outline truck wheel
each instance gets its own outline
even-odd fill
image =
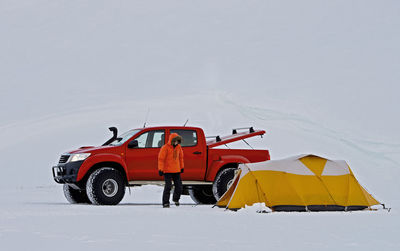
[[[90,175],[86,184],[86,189],[87,195],[89,199],[93,204],[98,205],[115,205],[119,203],[123,199],[125,192],[125,186],[123,177],[119,171],[113,168],[108,167],[104,167],[95,171]]]
[[[213,184],[212,189],[214,197],[218,200],[221,198],[224,193],[228,190],[232,183],[235,175],[235,170],[236,172],[237,168],[230,167],[225,169],[218,173]]]
[[[206,186],[202,185],[204,186],[192,186],[191,190],[190,188],[189,190],[189,194],[193,201],[198,204],[215,204],[216,202],[212,192],[212,186]]]
[[[65,196],[69,203],[73,204],[84,203],[90,203],[90,201],[88,198],[85,190],[80,190],[72,188],[70,185],[66,184],[64,184],[63,187],[63,191]]]

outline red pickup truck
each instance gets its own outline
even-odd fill
[[[231,135],[222,137],[218,136],[206,137],[202,129],[197,127],[167,126],[169,127],[151,127],[130,130],[119,136],[116,127],[109,128],[113,133],[113,137],[101,146],[94,147],[82,147],[76,150],[63,154],[60,159],[58,164],[52,168],[54,180],[58,183],[64,184],[64,193],[69,203],[91,203],[101,205],[114,205],[119,203],[124,196],[126,187],[148,184],[163,184],[163,177],[158,176],[158,153],[171,133],[178,133],[183,139],[181,146],[184,152],[185,172],[181,175],[184,188],[183,194],[189,195],[197,203],[212,204],[223,195],[231,183],[239,163],[247,163],[265,161],[270,159],[269,150],[237,149],[219,149],[215,147],[241,140],[248,138],[265,134],[264,130],[255,130],[251,127],[234,129]]]

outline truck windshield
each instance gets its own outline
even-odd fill
[[[116,139],[108,145],[112,145],[115,146],[121,145],[129,139],[136,134],[142,130],[139,129],[134,129],[136,130],[131,130],[126,132],[121,135]]]

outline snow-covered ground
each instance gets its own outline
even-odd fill
[[[291,249],[323,250],[372,250],[376,249],[391,250],[398,250],[400,246],[398,239],[399,219],[398,210],[365,212],[285,213],[272,213],[262,214],[256,213],[257,208],[250,208],[234,212],[203,205],[195,205],[188,196],[184,196],[182,206],[163,209],[160,202],[162,187],[150,186],[132,189],[132,195],[127,195],[119,206],[110,206],[69,205],[64,199],[59,187],[51,186],[30,189],[10,190],[2,190],[0,194],[2,199],[0,203],[0,244],[8,250],[117,250],[124,249],[147,250],[246,250],[272,249],[285,250]]]
[[[399,101],[400,85],[400,5],[399,1],[347,0],[324,1],[206,0],[199,1],[159,0],[140,1],[74,0],[0,0],[0,158],[1,162],[0,205],[0,250],[140,249],[147,250],[165,249],[220,250],[253,249],[377,249],[398,250],[400,245],[397,232],[400,226],[400,196],[400,132]],[[99,145],[111,137],[107,127],[116,126],[122,131],[142,126],[149,110],[148,125],[181,125],[189,118],[189,125],[202,127],[208,135],[229,134],[234,127],[252,126],[267,130],[265,137],[248,140],[255,148],[269,149],[273,159],[308,153],[347,161],[361,184],[380,201],[391,207],[393,211],[309,213],[279,213],[257,214],[253,208],[233,212],[207,206],[197,206],[186,196],[180,208],[162,209],[160,204],[161,188],[154,186],[135,187],[118,206],[108,207],[67,204],[60,187],[52,181],[51,168],[63,152],[85,145]],[[239,143],[230,147],[247,147]]]

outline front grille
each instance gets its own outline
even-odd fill
[[[60,163],[66,163],[68,160],[70,156],[71,155],[61,155],[59,162]]]

